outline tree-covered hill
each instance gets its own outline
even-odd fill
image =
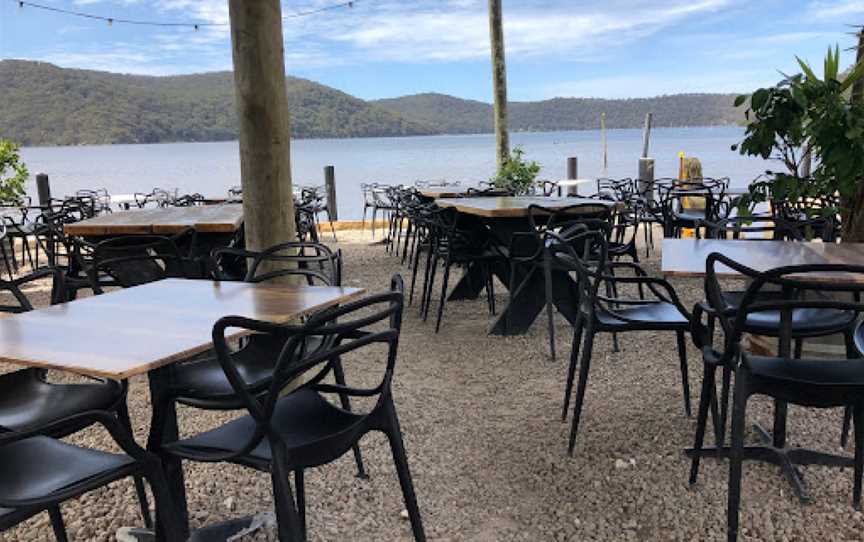
[[[222,72],[164,77],[133,76],[85,70],[59,68],[50,64],[25,61],[0,60],[0,137],[10,138],[25,145],[62,145],[116,143],[143,143],[173,141],[207,141],[237,139],[237,128],[231,72]],[[299,138],[318,137],[354,137],[428,134],[436,131],[419,123],[404,119],[396,113],[368,103],[331,88],[299,78],[287,78],[292,135]]]
[[[45,63],[5,59],[0,62],[0,136],[27,145],[59,145],[229,140],[238,138],[231,72],[152,77],[63,68]],[[491,104],[430,93],[367,102],[327,86],[291,76],[287,80],[292,136],[299,138],[395,136],[454,133],[480,133],[493,131]],[[653,111],[655,126],[702,126],[740,123],[742,113],[731,105],[735,96],[718,94],[685,94],[643,99],[615,100],[564,98],[535,102],[514,102],[509,105],[511,130],[534,131],[597,129],[601,112],[606,112],[608,128],[640,128],[648,111]]]

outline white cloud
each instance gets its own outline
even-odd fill
[[[638,74],[595,78],[550,84],[544,87],[536,98],[571,97],[625,98],[640,97],[650,97],[684,92],[693,93],[730,93],[751,92],[757,87],[775,84],[780,76],[759,71],[741,70],[731,70],[706,74],[701,72],[689,77],[678,74]]]
[[[808,16],[814,18],[821,20],[833,20],[846,23],[842,18],[846,16],[864,14],[864,1],[860,0],[834,0],[830,1],[822,0],[818,0],[810,3],[807,8]],[[861,21],[852,21],[856,23]]]

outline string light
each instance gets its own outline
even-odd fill
[[[109,26],[113,26],[114,23],[144,26],[163,27],[187,27],[197,31],[202,27],[222,27],[227,26],[231,23],[205,22],[177,22],[155,21],[110,17],[91,13],[69,10],[37,3],[26,0],[12,0],[17,2],[19,8],[27,7],[67,15],[90,19],[106,21]],[[289,19],[308,16],[337,9],[352,8],[359,0],[349,0],[310,10],[297,12],[284,15],[282,19]]]

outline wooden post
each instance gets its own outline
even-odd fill
[[[229,0],[229,4],[236,108],[238,113],[241,173],[246,246],[250,250],[260,250],[276,244],[296,240],[296,233],[290,164],[290,133],[284,62],[281,5],[279,0]]]
[[[647,157],[643,157],[639,159],[638,174],[638,188],[639,192],[645,194],[649,199],[653,199],[653,187],[655,175],[655,162],[653,158]]]
[[[864,78],[860,78],[853,84],[852,91],[852,99],[853,103],[857,103],[864,102]],[[858,44],[856,58],[856,65],[864,61],[864,26],[858,29]]]
[[[335,167],[331,165],[324,167],[324,178],[327,201],[328,217],[330,221],[337,221],[338,217],[336,193],[335,180]]]
[[[39,206],[46,209],[49,206],[51,197],[50,184],[48,175],[44,173],[37,174],[35,179],[36,181]]]
[[[509,157],[510,148],[509,143],[507,105],[507,86],[502,9],[502,0],[489,0],[489,16],[494,99],[494,122],[496,137],[496,156],[497,166],[499,173]]]
[[[566,161],[566,179],[570,180],[574,180],[578,178],[578,158],[574,156],[575,157],[568,157]],[[567,187],[566,194],[575,196],[578,195],[578,184],[571,187]],[[559,197],[563,195],[561,190],[559,187]]]

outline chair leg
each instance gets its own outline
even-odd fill
[[[586,389],[592,354],[595,331],[593,327],[593,322],[586,322],[586,339],[584,347],[582,351],[580,362],[580,369],[576,396],[574,404],[574,411],[569,439],[568,450],[568,454],[572,456],[579,425],[584,398]]]
[[[721,391],[721,399],[719,425],[716,437],[717,441],[717,446],[723,446],[725,442],[725,435],[728,416],[728,411],[732,369],[729,367],[724,367],[723,369]]]
[[[66,532],[65,525],[62,514],[58,504],[49,508],[48,512],[50,519],[52,528],[57,542],[68,542],[68,537]]]
[[[683,393],[684,397],[685,411],[688,417],[692,416],[688,370],[685,335],[684,331],[680,330],[676,332],[677,336],[677,343],[679,358]]]
[[[424,313],[426,305],[428,284],[430,276],[430,274],[435,272],[431,269],[432,263],[434,247],[434,242],[431,241],[427,251],[424,272],[423,288],[422,286],[420,309],[420,316],[422,317]]]
[[[486,268],[487,284],[487,293],[490,307],[490,311],[493,316],[496,315],[495,290],[494,285],[495,275],[492,268],[492,264],[487,264]]]
[[[429,282],[426,294],[426,299],[423,311],[423,322],[427,321],[432,299],[432,294],[434,289],[435,277],[437,272],[438,261],[439,257],[437,253],[433,255],[431,267],[427,270],[429,274]]]
[[[365,470],[359,443],[355,443],[352,447],[353,453],[357,467],[357,477],[361,479],[368,479],[368,475]],[[334,379],[337,385],[345,386],[346,384],[343,367],[340,360],[336,360],[332,365],[334,374]],[[351,412],[351,406],[349,397],[344,394],[339,394],[341,407],[346,411]],[[298,487],[298,494],[300,490]]]
[[[435,332],[439,332],[444,310],[444,306],[446,302],[449,277],[452,264],[449,257],[445,260],[445,267],[442,284],[441,295],[439,302],[438,309]]]
[[[372,211],[372,237],[374,241],[375,235],[376,223],[377,211],[377,207],[373,206]]]
[[[304,472],[301,468],[294,471],[297,508],[301,531],[301,540],[307,540],[306,506],[305,489]]]
[[[425,542],[426,538],[409,468],[396,412],[390,399],[387,406],[390,429],[386,432],[390,445],[405,504],[409,517],[415,542]]]
[[[572,390],[578,358],[582,340],[584,328],[583,323],[583,318],[580,312],[574,325],[574,331],[573,340],[571,348],[570,363],[568,368],[564,399],[561,420],[566,421]]]
[[[297,511],[288,476],[291,473],[284,468],[285,461],[284,452],[278,452],[274,449],[273,466],[271,478],[274,496],[274,502],[276,511],[278,539],[283,542],[293,542],[303,540],[302,535],[303,531]]]
[[[701,452],[703,445],[710,403],[715,391],[715,379],[716,367],[708,364],[704,364],[703,381],[697,418],[697,423],[694,446],[694,450],[691,462],[691,467],[689,481],[689,485],[694,485],[697,480]]]
[[[133,478],[136,494],[138,499],[142,518],[146,528],[153,528],[153,523],[149,508],[148,499],[143,478],[137,474]],[[121,425],[131,434],[133,434],[132,428],[127,406],[124,399],[119,405],[117,411],[117,418]]]
[[[862,482],[862,474],[864,474],[864,403],[858,401],[854,407],[853,420],[854,418],[855,436],[854,476],[853,489],[853,505],[855,509],[861,510]]]
[[[362,213],[361,230],[365,232],[365,222],[367,214],[368,207],[364,203],[363,214]]]
[[[739,511],[741,495],[741,485],[743,454],[743,445],[746,421],[746,405],[748,397],[746,369],[739,367],[736,373],[732,416],[731,445],[729,468],[727,515],[727,536],[728,542],[733,542],[737,541],[739,522]]]
[[[552,362],[556,361],[555,339],[554,320],[554,313],[553,309],[554,305],[552,287],[551,256],[544,251],[544,266],[545,306],[547,315],[548,331],[548,336],[550,352]]]
[[[412,274],[410,290],[409,299],[409,305],[413,305],[413,299],[415,288],[417,274],[419,263],[420,250],[417,250],[412,256]]]

